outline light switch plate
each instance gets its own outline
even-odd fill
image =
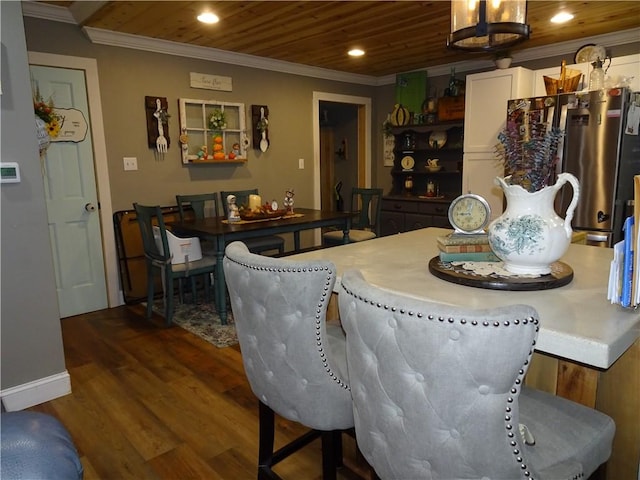
[[[299,161],[299,169],[304,169],[304,160],[303,158],[299,158],[298,163]]]

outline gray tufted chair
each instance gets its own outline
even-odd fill
[[[382,479],[424,479],[523,479],[584,480],[608,459],[615,430],[614,422],[604,414],[565,399],[523,387],[522,383],[535,345],[539,323],[537,313],[532,307],[521,305],[481,310],[475,310],[418,300],[376,288],[365,281],[360,272],[351,270],[343,275],[339,292],[339,309],[347,340],[347,357],[353,401],[356,436],[360,450]]]
[[[258,478],[280,478],[271,470],[274,465],[318,437],[322,437],[323,479],[336,479],[336,466],[341,465],[341,431],[354,428],[350,390],[347,381],[344,334],[339,325],[326,325],[326,313],[336,276],[334,265],[327,261],[304,262],[262,256],[250,253],[243,242],[234,242],[226,247],[223,264],[246,375],[254,393],[258,397],[260,426]],[[274,453],[274,412],[287,419],[301,423],[313,430]]]

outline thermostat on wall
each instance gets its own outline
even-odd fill
[[[20,171],[19,166],[17,162],[0,162],[0,183],[18,183],[21,181],[20,176]]]

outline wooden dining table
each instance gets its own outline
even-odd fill
[[[226,286],[223,268],[223,261],[225,247],[229,242],[270,235],[288,233],[293,233],[294,245],[294,253],[301,251],[300,231],[328,227],[337,228],[343,230],[343,242],[348,244],[348,234],[351,227],[352,212],[337,212],[300,208],[296,208],[293,215],[284,215],[277,218],[234,222],[230,222],[224,217],[211,217],[199,220],[187,220],[180,222],[171,222],[167,224],[176,234],[186,236],[195,236],[213,242],[216,246],[217,263],[216,268],[215,294],[216,308],[223,324],[227,323]]]

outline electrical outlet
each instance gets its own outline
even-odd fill
[[[123,157],[124,165],[124,170],[127,171],[131,171],[138,170],[137,159],[136,157]]]
[[[299,169],[303,169],[305,168],[304,165],[304,160],[303,158],[299,158],[298,163],[299,161]]]

